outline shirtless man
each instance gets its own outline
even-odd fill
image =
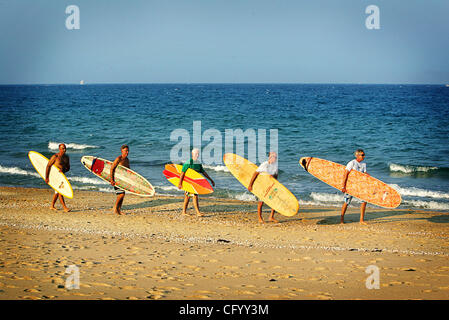
[[[60,172],[64,173],[70,171],[70,162],[69,158],[66,154],[66,145],[62,143],[59,146],[59,152],[51,157],[48,163],[46,168],[45,181],[48,185],[49,181],[49,177],[51,168],[54,164],[58,168]],[[55,208],[55,204],[58,198],[58,196],[65,212],[69,212],[70,210],[66,205],[64,199],[62,195],[55,191],[50,208],[52,210],[58,210]]]
[[[111,179],[111,185],[113,185],[116,193],[117,197],[115,205],[113,209],[114,213],[119,214],[117,215],[122,215],[121,211],[121,207],[125,196],[125,191],[116,187],[116,183],[114,179],[115,169],[116,169],[118,165],[122,165],[123,167],[130,168],[130,166],[128,157],[129,151],[129,147],[126,145],[122,145],[121,150],[121,155],[116,158],[111,167],[110,173]]]

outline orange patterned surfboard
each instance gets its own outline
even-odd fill
[[[385,183],[369,175],[352,169],[348,176],[346,187],[346,192],[355,197],[364,201],[386,208],[395,208],[399,206],[401,202],[401,196],[397,191]],[[343,187],[343,180],[346,166],[330,161],[313,157],[302,157],[299,162],[302,167],[308,172],[320,180],[333,187],[341,191]]]

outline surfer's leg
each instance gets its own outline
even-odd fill
[[[344,199],[344,203],[341,210],[341,218],[340,223],[343,224],[344,224],[344,216],[348,206],[350,203],[352,199],[352,196],[345,194]]]
[[[269,219],[269,221],[277,223],[279,222],[275,219],[274,218],[275,210],[273,209],[271,209],[271,213]]]
[[[117,209],[120,215],[121,213],[122,215],[121,208],[124,200],[125,194],[126,193],[121,193],[123,194],[118,195],[117,200]]]
[[[54,210],[58,210],[55,208],[55,204],[58,198],[58,194],[56,191],[53,196],[52,202],[50,208],[50,209]]]
[[[183,210],[182,215],[188,215],[186,211],[187,211],[188,203],[189,205],[190,198],[188,194],[189,193],[185,193],[184,203],[183,206]]]
[[[258,215],[258,220],[260,223],[264,223],[262,216],[262,211],[263,203],[264,202],[260,201],[258,203],[258,209],[257,207]]]
[[[64,199],[64,198],[60,193],[59,195],[59,199],[63,207],[63,209],[65,212],[69,212],[70,210],[66,205]]]
[[[114,186],[114,189],[117,196],[115,204],[113,210],[115,214],[121,215],[121,207],[124,199],[125,193],[124,191]]]
[[[362,202],[360,209],[361,214],[360,217],[360,224],[362,224],[366,225],[368,224],[364,221],[364,217],[367,203],[366,202]]]
[[[199,216],[203,216],[200,211],[199,208],[199,202],[198,197],[199,199],[198,195],[195,194],[193,197],[194,198],[193,201],[194,207],[196,211],[198,217]]]
[[[344,203],[341,210],[341,216],[340,223],[343,224],[344,224],[344,216],[348,205],[345,203]]]

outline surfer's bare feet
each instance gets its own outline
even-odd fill
[[[57,208],[56,208],[52,206],[51,205],[50,210],[54,210],[57,211]]]
[[[360,221],[360,224],[363,225],[368,225],[368,223],[364,221]]]
[[[205,216],[201,213],[200,213],[195,214],[199,217],[202,217]]]
[[[190,215],[185,212],[181,212],[183,213],[180,215],[184,216],[188,216]]]
[[[270,218],[269,221],[275,223],[279,223],[276,219],[272,218]]]
[[[70,212],[72,210],[70,209],[67,207],[66,206],[63,210],[66,212]]]
[[[342,220],[341,219],[340,224],[344,224],[346,223]]]
[[[259,219],[258,222],[262,224],[265,224],[265,221],[261,219]]]

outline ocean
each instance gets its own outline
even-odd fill
[[[350,85],[318,84],[87,84],[83,85],[0,85],[0,186],[48,188],[32,166],[27,156],[31,149],[48,157],[57,152],[59,143],[65,143],[72,167],[67,174],[76,194],[76,190],[92,190],[100,192],[112,192],[112,187],[86,170],[80,161],[82,156],[91,155],[113,160],[120,154],[120,146],[126,144],[130,146],[129,160],[132,168],[150,181],[158,194],[177,195],[183,194],[167,181],[162,173],[165,164],[171,162],[170,151],[179,143],[170,138],[174,130],[181,129],[193,136],[194,123],[200,121],[202,134],[209,129],[222,134],[223,154],[226,130],[277,130],[277,145],[280,174],[278,179],[298,198],[300,205],[341,206],[343,199],[342,193],[318,180],[303,170],[297,161],[304,156],[313,156],[344,164],[353,159],[353,152],[360,147],[366,152],[367,172],[394,187],[402,196],[403,201],[399,208],[449,210],[449,87],[441,85]],[[256,200],[229,172],[222,162],[205,165],[206,170],[216,183],[215,193],[203,197],[231,198],[245,200]],[[202,157],[209,141],[202,141]],[[248,148],[249,139],[243,143]]]

